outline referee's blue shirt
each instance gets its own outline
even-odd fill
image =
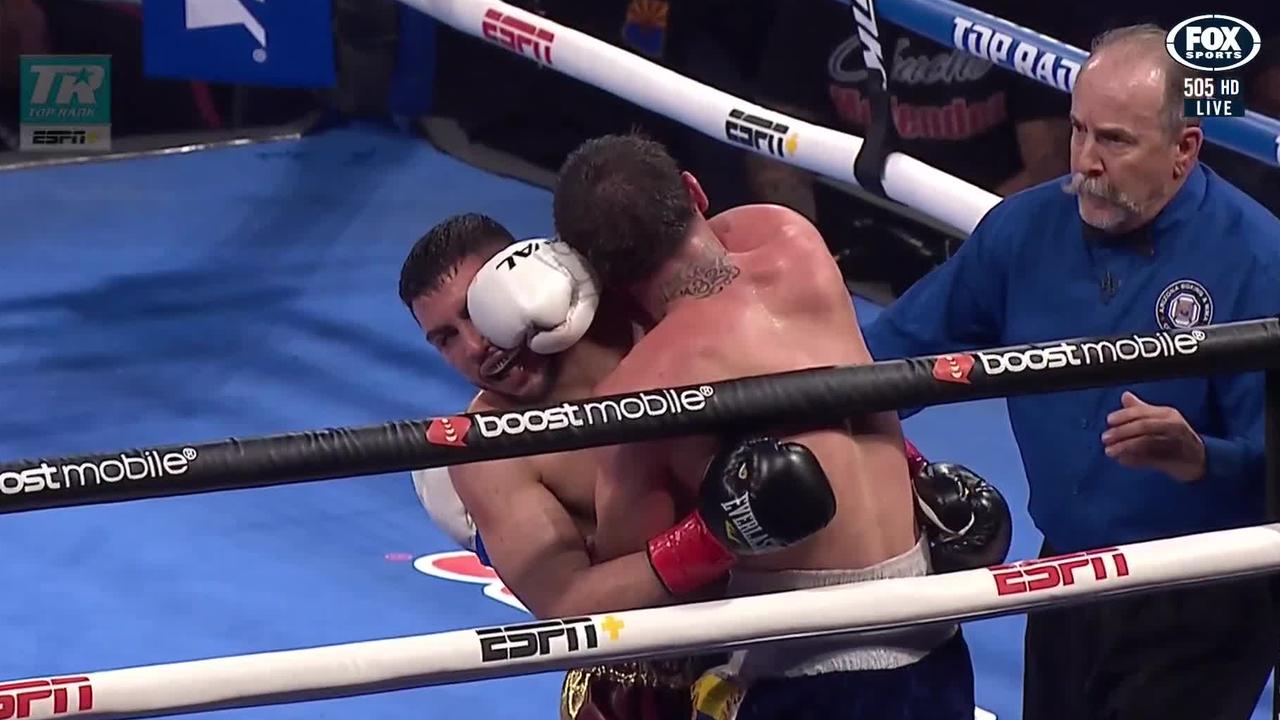
[[[918,282],[863,331],[871,353],[878,360],[1083,336],[1140,333],[1280,315],[1280,220],[1208,168],[1198,163],[1178,193],[1147,228],[1121,237],[1105,237],[1086,229],[1078,214],[1076,198],[1062,192],[1063,178],[1012,195],[991,210],[953,257]],[[1065,552],[1265,522],[1262,372],[1255,372],[1007,398],[1009,416],[1029,481],[1031,517],[1053,548]],[[1126,388],[1150,404],[1176,407],[1205,441],[1208,474],[1200,481],[1185,485],[1158,471],[1126,468],[1104,455],[1101,439],[1108,413],[1121,408],[1120,396]],[[983,432],[969,426],[957,433]]]

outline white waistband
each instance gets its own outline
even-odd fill
[[[957,629],[955,623],[942,625],[924,626],[884,632],[780,642],[756,647],[735,653],[730,665],[746,679],[769,677],[791,677],[838,672],[893,669],[917,662],[954,635]],[[729,584],[729,594],[739,596],[891,578],[921,576],[930,573],[929,555],[926,541],[923,536],[913,548],[902,554],[867,568],[851,570],[734,571]]]
[[[931,569],[926,540],[923,534],[915,546],[903,553],[868,567],[855,569],[757,571],[736,569],[732,572],[727,590],[730,595],[741,596],[807,588],[820,587],[883,579],[928,575]]]

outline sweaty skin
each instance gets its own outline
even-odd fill
[[[508,587],[536,617],[563,617],[603,610],[656,605],[666,602],[666,591],[651,571],[644,553],[616,557],[601,565],[593,565],[592,538],[596,531],[593,486],[597,471],[589,456],[581,450],[450,467],[454,487],[478,528],[493,566]],[[468,412],[500,411],[514,407],[482,392],[469,407]],[[555,395],[550,402],[586,397],[589,393]]]
[[[684,265],[679,273],[659,272],[661,297],[668,298],[666,312],[595,391],[601,395],[834,365],[867,364],[872,361],[862,339],[856,315],[842,277],[818,231],[803,216],[780,206],[754,205],[732,209],[706,221],[726,254]],[[760,570],[797,569],[859,569],[907,552],[917,543],[917,527],[900,426],[894,413],[858,417],[847,426],[818,429],[761,428],[757,431],[806,445],[818,458],[832,484],[837,502],[837,515],[823,531],[789,549],[744,561],[742,567]],[[618,446],[600,450],[602,473],[596,489],[596,555],[601,559],[620,557],[644,548],[648,539],[673,524],[690,506],[706,467],[721,439],[703,436]],[[654,293],[653,284],[632,294]]]
[[[615,557],[601,564],[592,554],[592,539],[596,529],[594,490],[598,470],[587,452],[578,451],[513,458],[451,467],[449,471],[455,490],[479,531],[492,565],[508,587],[536,617],[563,617],[606,610],[653,606],[671,602],[670,596],[650,568],[645,552]],[[466,308],[466,290],[480,268],[493,254],[468,258],[439,289],[418,298],[412,308],[426,335],[456,369],[475,383],[495,387],[478,392],[467,412],[501,411],[531,404],[560,402],[592,396],[595,384],[615,367],[635,337],[631,322],[603,305],[592,328],[576,345],[555,356],[540,356],[524,349],[501,377],[485,377],[484,371],[501,353],[483,338],[472,323]],[[536,402],[519,397],[547,381],[548,389]]]

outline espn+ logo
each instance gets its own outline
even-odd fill
[[[1198,70],[1212,72],[1229,70],[1245,65],[1259,53],[1261,48],[1261,39],[1257,30],[1243,20],[1224,15],[1202,15],[1182,21],[1167,34],[1166,47],[1171,57],[1182,65]]]
[[[499,627],[477,629],[475,632],[479,640],[482,663],[570,654],[599,649],[601,640],[596,621],[591,617],[575,617]],[[609,614],[599,624],[599,629],[610,641],[617,641],[626,623]]]

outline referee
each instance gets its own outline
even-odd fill
[[[1145,25],[1112,30],[1096,39],[1071,96],[1071,175],[1008,197],[990,211],[955,255],[912,287],[864,331],[870,350],[878,360],[1069,337],[1155,332],[1280,315],[1280,220],[1197,160],[1204,136],[1197,122],[1182,116],[1183,68],[1166,54],[1164,29]],[[1030,484],[1029,512],[1044,537],[1043,556],[1265,522],[1262,373],[1189,378],[1007,399],[1009,415]],[[1248,719],[1257,703],[1276,653],[1275,612],[1267,580],[1250,579],[1109,600],[1027,615],[1023,712],[1025,720]]]

